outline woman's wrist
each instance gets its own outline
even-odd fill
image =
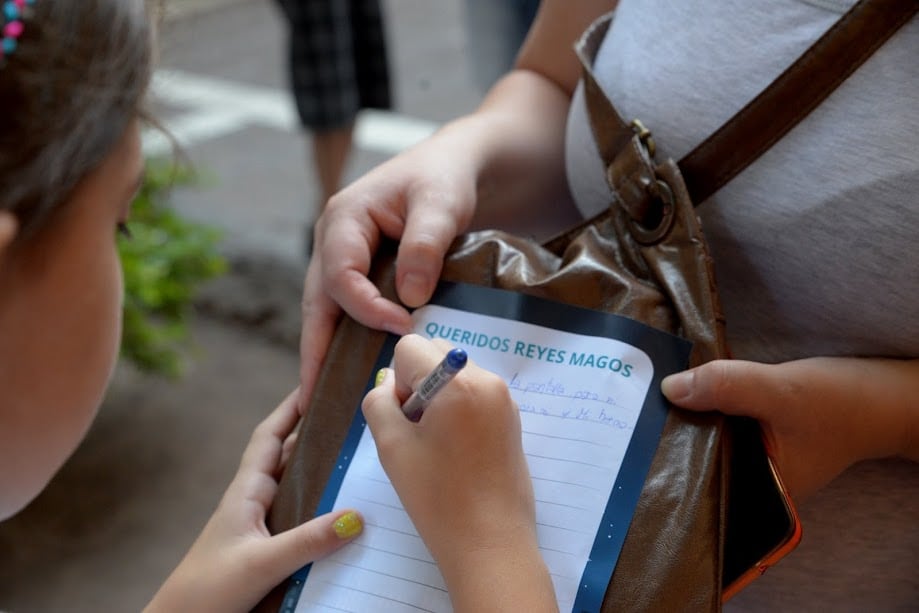
[[[865,418],[875,422],[884,436],[873,457],[896,456],[919,462],[919,413],[916,409],[915,398],[919,397],[919,360],[874,359],[863,362],[863,370],[861,376],[871,381],[871,386],[861,397],[861,401],[874,408]]]
[[[905,402],[903,408],[905,429],[902,446],[899,455],[904,458],[915,462],[919,462],[919,409],[914,399],[912,402]],[[919,371],[919,359],[914,361],[914,363]]]

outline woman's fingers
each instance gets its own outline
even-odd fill
[[[419,190],[409,202],[404,230],[398,249],[396,287],[400,299],[411,308],[421,306],[429,300],[439,279],[446,254],[457,235],[468,226],[472,211],[467,203],[472,201],[472,196],[464,197],[454,192]]]
[[[322,271],[318,281],[320,290],[324,290],[325,297],[345,310],[351,317],[371,328],[385,330],[398,334],[405,334],[411,327],[410,316],[404,308],[384,298],[377,287],[367,278],[373,255],[377,249],[379,241],[379,230],[370,214],[366,212],[352,212],[352,208],[338,210],[330,208],[324,216],[323,231],[319,254]]]

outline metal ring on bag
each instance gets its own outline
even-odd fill
[[[656,181],[661,195],[659,208],[654,208],[655,212],[659,211],[660,215],[640,222],[636,220],[630,219],[629,224],[632,235],[638,243],[645,245],[652,245],[658,243],[665,237],[672,227],[676,210],[673,192],[665,181],[658,179]]]

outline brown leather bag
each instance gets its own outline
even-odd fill
[[[912,2],[863,0],[768,89],[681,162],[653,160],[653,141],[640,122],[623,122],[589,73],[593,58],[609,24],[608,19],[597,21],[579,43],[591,122],[616,198],[607,211],[543,245],[499,231],[474,232],[457,238],[445,262],[442,279],[513,290],[584,307],[623,315],[693,341],[692,365],[727,356],[724,319],[718,303],[711,262],[693,203],[702,201],[751,162],[814,107],[910,15],[893,20],[889,11],[904,13]],[[730,452],[730,431],[722,415],[671,411],[601,610],[716,611],[721,607],[725,515]],[[272,532],[287,529],[312,517],[387,334],[365,328],[346,316],[337,328],[269,520]],[[388,299],[397,300],[394,289],[395,244],[386,243],[377,255],[370,277]],[[284,586],[260,604],[260,611],[278,611]]]

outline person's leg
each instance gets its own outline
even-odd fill
[[[310,21],[302,30],[301,41],[304,46],[309,46],[309,52],[302,55],[311,59],[310,70],[294,70],[294,76],[311,85],[300,89],[305,93],[297,98],[302,123],[311,136],[313,166],[319,189],[314,216],[321,214],[331,196],[341,189],[352,149],[354,124],[360,110],[367,108],[391,109],[389,76],[382,11],[379,0],[300,0],[312,6],[308,14]],[[306,224],[306,256],[311,253],[314,219]]]
[[[331,196],[341,188],[342,180],[351,151],[354,125],[353,123],[339,129],[325,130],[314,133],[312,139],[313,155],[316,172],[320,187],[320,197],[318,215],[325,206]]]
[[[348,96],[355,96],[351,121],[338,123],[343,126],[315,132],[314,145],[320,182],[323,193],[322,208],[329,198],[342,187],[342,180],[350,154],[356,115],[363,109],[391,110],[390,80],[383,12],[380,0],[351,0],[346,3],[350,48],[350,65]]]
[[[317,189],[306,204],[309,211],[304,230],[305,254],[308,258],[312,251],[313,231],[316,220],[331,196],[340,189],[352,143],[353,122],[360,107],[354,76],[350,6],[338,0],[284,0],[295,7],[291,40],[291,70],[293,89],[307,148],[311,150],[307,172],[314,180]]]

